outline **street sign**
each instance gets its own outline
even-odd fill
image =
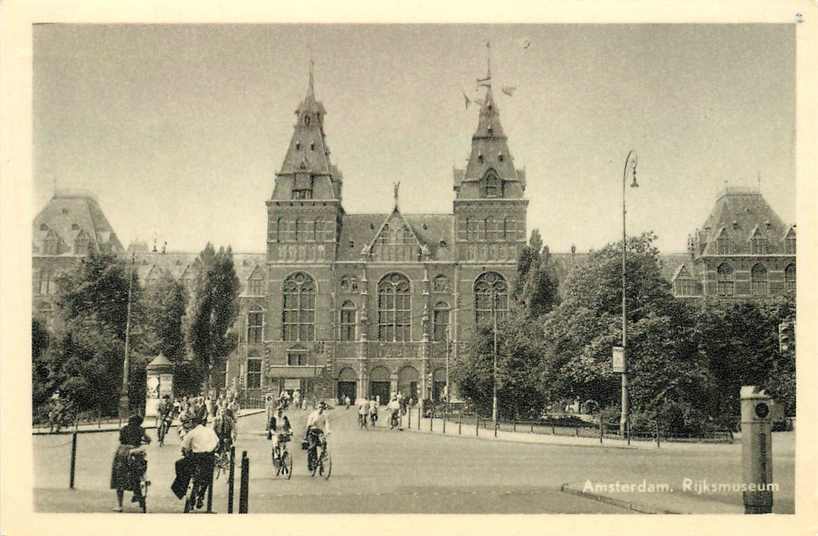
[[[625,349],[622,347],[616,346],[613,347],[612,360],[613,371],[617,373],[625,373],[627,366],[625,353]]]

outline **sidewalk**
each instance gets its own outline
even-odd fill
[[[109,422],[80,424],[77,428],[77,433],[90,433],[119,431],[126,423],[126,421],[107,421]],[[265,413],[266,409],[243,409],[239,411],[239,418],[241,418],[261,413]],[[53,434],[48,430],[48,426],[38,426],[32,428],[32,435],[46,435]],[[150,416],[142,426],[146,429],[156,429],[155,419]],[[62,428],[59,435],[69,435],[74,432],[74,427]],[[171,426],[177,426],[180,424],[177,418]]]

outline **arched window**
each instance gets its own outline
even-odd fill
[[[314,221],[313,238],[314,241],[318,241],[323,239],[323,226],[324,222],[320,220]]]
[[[433,317],[433,341],[448,341],[449,311],[449,305],[444,302],[439,302],[434,306]]]
[[[767,255],[767,238],[761,235],[755,235],[751,240],[751,253],[755,255]]]
[[[487,173],[484,179],[483,189],[484,197],[501,197],[501,187],[500,182],[496,174],[492,170]]]
[[[514,238],[514,219],[510,217],[504,217],[503,223],[502,236],[503,240],[509,240]]]
[[[396,273],[391,273],[383,277],[378,285],[378,338],[382,341],[408,341],[411,337],[411,300],[410,295],[411,287],[408,279],[403,275]]]
[[[260,270],[256,268],[256,271],[252,274],[248,280],[248,295],[257,296],[264,296],[264,278]]]
[[[286,278],[283,287],[284,304],[283,311],[283,339],[289,341],[314,341],[315,321],[315,284],[313,279],[307,274],[299,272]]]
[[[259,306],[255,305],[249,309],[247,316],[247,340],[249,344],[261,344],[263,341],[264,319],[264,309]]]
[[[751,271],[751,287],[753,295],[767,295],[768,289],[768,276],[767,269],[761,264],[755,264]]]
[[[282,234],[283,230],[282,227],[283,223],[283,219],[279,216],[276,221],[274,235],[273,239],[279,243],[282,239]]]
[[[356,330],[356,306],[350,301],[345,301],[342,306],[340,313],[340,340],[345,341],[352,341],[356,340],[355,334]]]
[[[486,272],[478,277],[474,285],[474,298],[475,318],[477,326],[492,325],[495,313],[498,321],[504,318],[508,310],[508,288],[505,278],[501,275],[495,272]]]
[[[732,267],[726,263],[720,264],[717,269],[717,294],[720,296],[732,296],[734,292],[734,276]]]
[[[796,288],[796,268],[795,264],[791,264],[786,267],[784,272],[785,284],[785,289],[794,291]]]

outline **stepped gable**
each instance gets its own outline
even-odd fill
[[[85,256],[90,248],[103,253],[122,254],[124,249],[99,205],[95,196],[87,191],[57,191],[43,209],[38,213],[33,222],[33,255]]]
[[[720,193],[711,212],[701,229],[697,231],[694,241],[695,251],[699,256],[718,255],[717,240],[721,237],[728,238],[730,254],[751,254],[751,239],[755,234],[767,238],[768,254],[785,253],[785,237],[789,228],[769,205],[758,190],[736,187],[727,187]]]

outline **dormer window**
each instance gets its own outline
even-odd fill
[[[478,153],[478,157],[477,157],[479,162],[482,163],[484,162],[484,158],[482,153]]]
[[[447,246],[447,242],[444,240],[440,240],[439,245],[441,246],[439,247],[446,248]]]
[[[61,211],[63,215],[68,215],[69,213],[69,209],[67,208],[62,208],[62,211]]]
[[[726,230],[722,230],[718,237],[716,242],[717,248],[717,254],[722,255],[727,255],[730,253],[729,240]]]
[[[498,159],[501,163],[502,162],[504,161],[504,157],[503,153],[498,153]]]
[[[309,115],[305,114],[304,117],[304,124],[305,126],[309,126],[311,121],[311,119]]]
[[[72,230],[79,230],[79,225],[76,223],[72,223]]]
[[[751,253],[755,255],[763,255],[767,254],[767,239],[762,236],[754,236],[751,241]]]
[[[298,189],[292,191],[292,199],[301,200],[312,199],[312,189]]]
[[[484,197],[490,198],[499,197],[501,196],[501,187],[500,182],[496,174],[492,171],[487,174],[484,179],[484,183],[483,188]]]
[[[790,229],[786,236],[785,241],[785,250],[787,254],[796,255],[796,237],[794,229]]]
[[[349,246],[350,248],[354,248],[355,244],[356,243],[352,240],[349,241]]]
[[[43,223],[41,223],[39,228],[41,232],[42,231],[47,231],[48,229],[48,228],[47,224]]]
[[[315,144],[316,143],[312,142],[310,144],[310,150],[313,151],[315,150]]]
[[[296,150],[300,150],[301,146],[300,141],[297,141],[295,145]]]

